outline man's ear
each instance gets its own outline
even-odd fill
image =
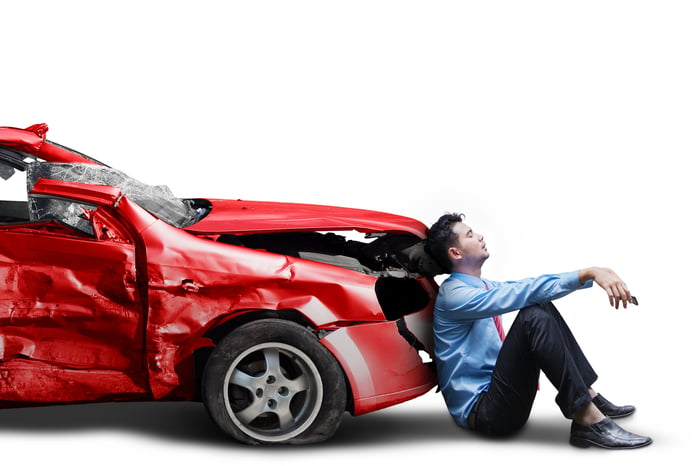
[[[461,252],[458,248],[454,247],[449,247],[447,252],[450,259],[457,260],[461,258],[462,256]]]

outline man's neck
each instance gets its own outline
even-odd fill
[[[453,268],[452,272],[460,273],[469,275],[473,276],[477,278],[481,278],[481,267],[470,267],[465,265],[463,266],[457,266]]]

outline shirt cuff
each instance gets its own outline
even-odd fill
[[[579,278],[579,271],[574,271],[561,274],[560,277],[561,283],[563,287],[574,290],[586,288],[590,288],[593,284],[593,280],[589,280],[582,284],[580,283]]]

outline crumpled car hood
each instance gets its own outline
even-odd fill
[[[185,229],[191,233],[200,234],[241,233],[313,230],[357,230],[363,232],[405,232],[414,234],[421,238],[426,237],[426,226],[420,222],[410,218],[392,214],[360,209],[293,203],[208,199],[212,206],[211,211],[201,220]]]

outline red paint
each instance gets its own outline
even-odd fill
[[[94,228],[94,237],[54,221],[0,223],[0,402],[4,405],[140,399],[194,399],[197,394],[195,352],[215,346],[217,329],[253,319],[274,316],[302,319],[319,335],[320,341],[336,358],[346,374],[352,393],[354,414],[361,414],[416,397],[435,385],[435,374],[398,330],[397,323],[386,319],[375,294],[377,277],[318,262],[216,241],[223,234],[244,235],[263,232],[357,230],[363,232],[402,233],[424,239],[426,227],[414,219],[366,210],[267,202],[211,200],[212,210],[204,219],[183,230],[157,219],[120,192],[120,188],[42,179],[29,194],[61,198],[87,204],[82,218]],[[50,162],[95,162],[45,141],[47,126],[36,125],[25,130],[0,127],[0,144]],[[431,351],[430,319],[436,286],[431,277],[419,279],[428,297],[428,304],[405,318],[410,330]]]
[[[302,230],[337,231],[357,229],[363,232],[387,231],[408,232],[420,236],[425,235],[425,226],[417,220],[387,213],[358,209],[303,204],[233,200],[211,200],[214,215],[209,215],[186,230],[198,233],[227,232],[233,230],[237,232],[266,232]]]

